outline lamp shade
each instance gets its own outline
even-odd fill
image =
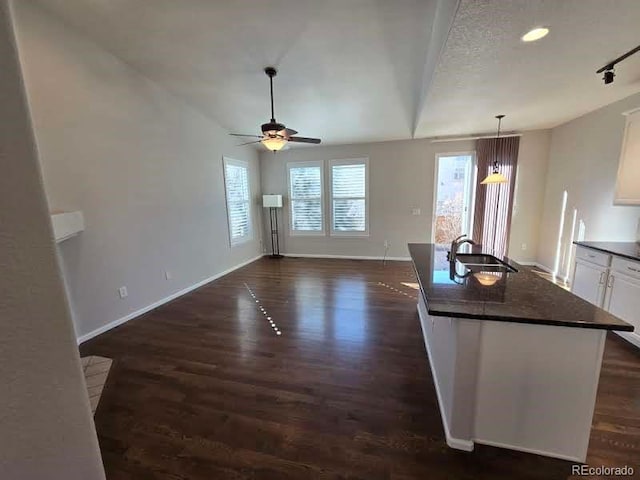
[[[283,206],[282,195],[272,194],[263,195],[263,207],[268,208],[280,208]]]
[[[505,176],[498,172],[494,172],[486,177],[484,180],[482,180],[481,184],[499,184],[508,183],[508,179]]]
[[[287,139],[283,138],[279,136],[272,137],[266,137],[261,140],[261,143],[268,149],[272,151],[276,151],[280,150],[288,143]]]

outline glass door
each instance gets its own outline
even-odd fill
[[[473,203],[476,173],[475,156],[471,151],[466,153],[446,154],[438,154],[436,160],[436,178],[432,234],[434,243],[439,244],[451,243],[455,238],[463,234],[472,237],[473,213]]]

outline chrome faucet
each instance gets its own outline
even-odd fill
[[[455,262],[458,251],[461,246],[467,243],[471,245],[477,245],[475,241],[470,238],[464,238],[468,236],[466,234],[462,234],[452,241],[450,251],[447,258],[451,262]]]

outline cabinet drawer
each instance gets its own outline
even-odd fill
[[[608,267],[611,261],[611,255],[591,249],[583,247],[577,247],[576,252],[576,258],[584,260],[601,266]]]
[[[632,277],[640,279],[640,262],[630,260],[618,257],[613,257],[611,269]]]

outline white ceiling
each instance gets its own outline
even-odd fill
[[[274,64],[280,71],[274,82],[277,120],[307,136],[317,136],[330,144],[489,132],[495,128],[494,114],[506,113],[506,130],[550,127],[640,90],[640,53],[619,66],[615,83],[605,87],[594,70],[640,43],[640,0],[364,0],[39,0],[40,5],[231,131],[242,133],[258,133],[260,124],[269,120],[268,81],[262,68]],[[544,39],[531,45],[520,42],[520,36],[535,25],[548,25],[552,32]]]
[[[606,63],[640,44],[640,0],[462,0],[436,70],[433,81],[416,130],[416,136],[441,136],[492,131],[496,125],[495,114],[507,114],[502,126],[508,130],[520,130],[552,127],[619,99],[640,91],[640,52],[617,66],[615,83],[605,86],[595,71]],[[520,37],[533,27],[541,25],[550,27],[550,34],[538,42],[526,43],[520,41]]]

